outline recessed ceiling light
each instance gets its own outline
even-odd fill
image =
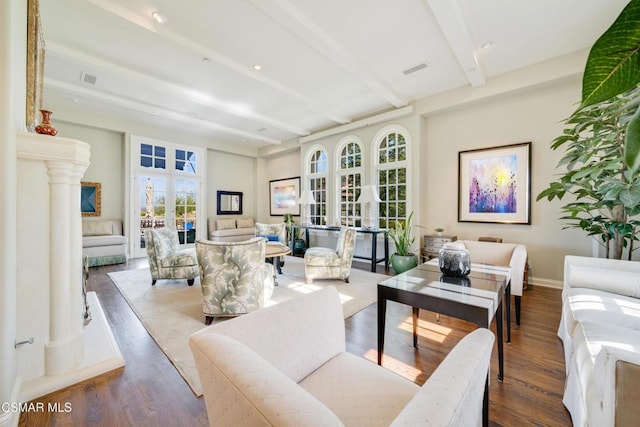
[[[260,71],[262,68],[262,66],[258,64],[257,64],[253,66],[254,69],[258,71]]]
[[[491,41],[484,42],[481,46],[482,49],[487,49],[493,46],[495,44]]]
[[[154,20],[159,23],[162,24],[166,23],[168,19],[167,18],[166,16],[156,11],[151,14],[151,15]]]
[[[211,60],[207,57],[203,57],[202,59],[203,63],[204,61],[205,63],[210,61]]]
[[[70,97],[71,98],[68,98],[71,102],[76,103],[80,101],[76,98]]]

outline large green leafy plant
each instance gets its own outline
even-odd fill
[[[640,82],[640,0],[631,0],[616,20],[596,42],[590,52],[583,76],[582,100],[579,107],[566,122],[568,126],[561,135],[552,142],[552,149],[566,147],[566,153],[557,166],[566,168],[566,173],[539,194],[536,200],[561,198],[567,193],[574,194],[576,201],[563,206],[562,218],[568,228],[580,228],[587,231],[589,235],[598,236],[607,249],[607,257],[622,259],[624,246],[628,248],[628,258],[631,256],[639,222],[631,217],[640,213],[640,108],[640,92],[637,88]]]

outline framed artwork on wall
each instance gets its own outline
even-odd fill
[[[300,208],[298,201],[300,194],[300,177],[292,177],[292,178],[273,180],[269,181],[270,209],[270,216],[278,216],[286,214],[291,214],[295,216],[300,216]]]
[[[37,121],[37,111],[42,108],[44,68],[45,45],[42,32],[39,10],[39,0],[28,0],[27,5],[27,37],[26,92],[26,124],[27,128],[30,132],[34,132]]]
[[[531,192],[531,142],[523,143],[459,152],[458,207],[458,222],[464,222],[506,223],[515,224],[530,224]]]
[[[96,182],[81,182],[81,208],[82,216],[101,216],[101,184]]]

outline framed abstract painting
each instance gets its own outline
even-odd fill
[[[300,177],[294,177],[292,178],[282,179],[269,181],[270,207],[270,216],[278,216],[286,214],[291,214],[295,216],[300,216],[300,205],[297,203],[300,195]]]
[[[81,208],[82,216],[101,216],[101,184],[96,182],[81,182]]]
[[[476,222],[522,224],[530,224],[531,194],[531,142],[523,143],[459,152],[458,209],[458,222]]]

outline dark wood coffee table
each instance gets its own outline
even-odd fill
[[[492,320],[496,319],[496,335],[498,347],[499,370],[498,381],[502,381],[504,376],[503,351],[503,300],[508,291],[509,277],[507,273],[480,271],[472,269],[471,273],[465,278],[444,277],[436,265],[423,264],[406,272],[392,277],[378,284],[378,364],[381,365],[384,347],[386,304],[388,300],[405,304],[413,307],[413,334],[414,346],[417,347],[417,319],[420,308],[472,322],[481,327],[489,328]]]

